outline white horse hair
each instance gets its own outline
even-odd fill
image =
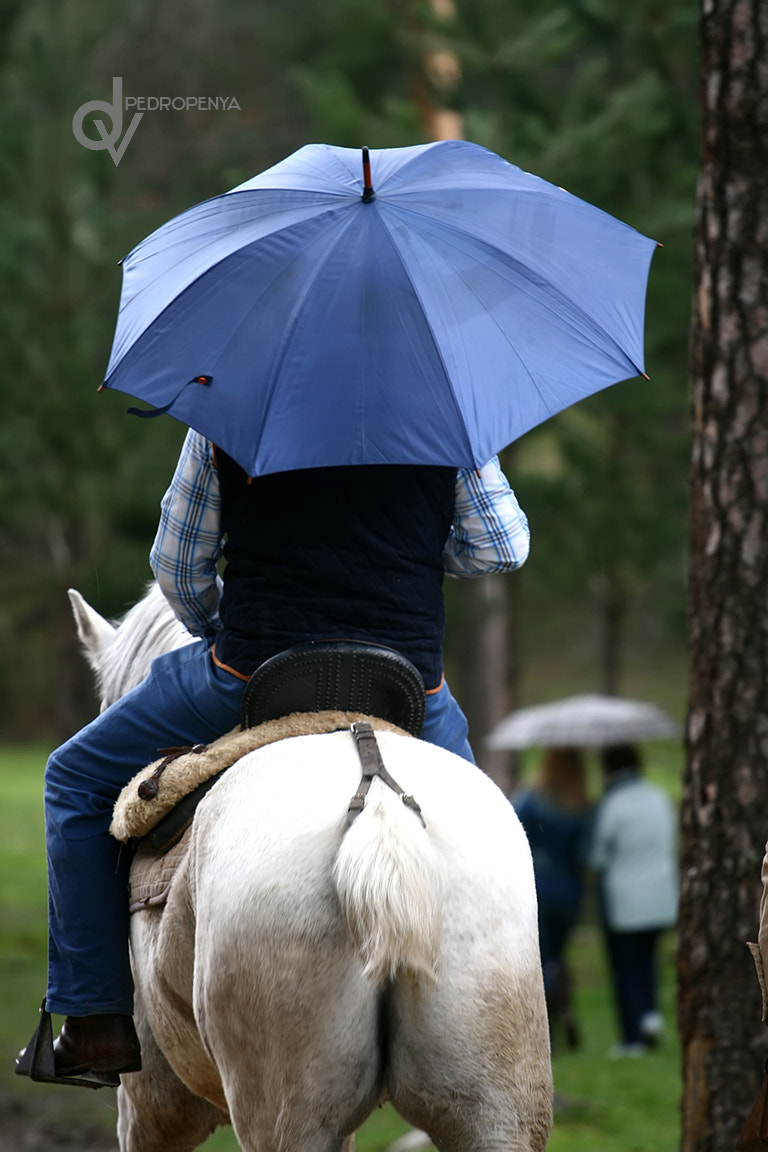
[[[69,588],[68,593],[83,651],[94,673],[102,711],[142,681],[149,671],[152,659],[159,654],[189,644],[194,638],[173,613],[158,584],[152,581],[143,597],[115,624],[110,623],[91,607],[77,590]]]
[[[148,909],[131,917],[131,945],[143,1071],[121,1077],[118,1130],[121,1152],[185,1152],[198,1146],[218,1125],[232,1123],[243,1152],[333,1152],[351,1148],[356,1128],[387,1098],[411,1125],[426,1132],[441,1152],[543,1152],[551,1127],[552,1090],[548,1027],[539,959],[534,881],[528,842],[510,804],[488,777],[464,760],[425,742],[391,732],[378,733],[382,757],[393,777],[419,802],[426,826],[377,778],[372,783],[365,807],[347,831],[347,807],[362,774],[351,734],[339,732],[295,737],[249,753],[225,773],[198,808],[187,854],[174,879],[166,907]],[[189,641],[156,587],[115,626],[104,620],[75,593],[70,593],[81,641],[107,703],[142,679],[154,654]]]

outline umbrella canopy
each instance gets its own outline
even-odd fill
[[[492,749],[523,749],[533,747],[602,747],[614,744],[631,744],[645,741],[676,738],[680,735],[679,726],[662,709],[650,703],[596,694],[582,694],[548,703],[520,709],[510,714],[495,727],[486,739],[486,746]]]
[[[123,288],[113,347],[103,386],[128,393],[198,430],[234,457],[252,475],[305,467],[345,464],[414,463],[477,467],[528,430],[569,405],[615,382],[643,373],[644,292],[655,243],[614,218],[479,146],[464,141],[443,141],[419,146],[371,151],[312,144],[234,189],[190,209],[156,230],[123,260]]]

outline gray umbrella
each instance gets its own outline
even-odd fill
[[[489,749],[522,749],[532,747],[594,747],[675,738],[680,735],[679,726],[660,708],[650,703],[596,694],[583,694],[517,710],[510,714],[491,731],[485,742]]]

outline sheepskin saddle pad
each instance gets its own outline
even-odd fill
[[[246,729],[238,727],[209,745],[166,755],[143,769],[125,786],[115,805],[110,833],[121,842],[139,841],[131,872],[131,910],[136,911],[164,903],[175,871],[186,853],[189,833],[198,803],[227,769],[247,754],[269,744],[289,737],[349,730],[354,722],[368,721],[374,729],[406,733],[392,722],[360,713],[333,710],[313,713],[296,713]]]

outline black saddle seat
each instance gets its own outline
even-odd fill
[[[294,646],[264,662],[251,676],[244,691],[241,709],[241,724],[246,728],[295,712],[316,712],[334,710],[358,712],[385,719],[417,737],[421,732],[425,718],[426,698],[423,681],[417,669],[403,655],[382,646],[342,641],[306,643]]]

